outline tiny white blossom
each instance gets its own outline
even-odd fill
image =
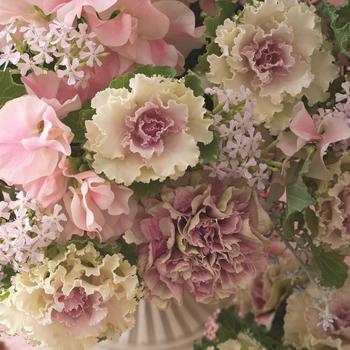
[[[4,70],[7,68],[8,64],[12,63],[12,64],[16,65],[19,61],[21,57],[20,53],[15,50],[15,46],[11,44],[12,45],[7,45],[0,50],[2,51],[0,54],[0,66],[4,65]]]
[[[84,71],[80,70],[79,71],[80,65],[80,64],[79,60],[75,58],[71,61],[68,60],[70,59],[64,58],[60,65],[66,67],[66,69],[61,69],[57,70],[57,74],[59,78],[62,78],[66,76],[68,77],[68,85],[74,85],[80,80],[84,77]]]
[[[7,43],[13,42],[12,35],[16,33],[17,29],[14,25],[14,23],[10,23],[12,24],[5,26],[5,28],[1,31],[0,32],[0,39],[5,39]]]
[[[102,64],[101,60],[99,59],[99,55],[104,52],[104,48],[102,45],[98,45],[98,47],[95,43],[91,42],[87,42],[86,45],[86,49],[89,51],[81,51],[80,54],[80,59],[84,61],[86,60],[86,65],[90,67],[93,67],[96,63],[96,65],[101,66]]]
[[[20,72],[22,76],[26,76],[29,71],[33,71],[35,75],[39,75],[44,71],[39,67],[35,64],[35,63],[30,57],[27,53],[25,53],[21,55],[21,61],[17,65],[20,70]]]

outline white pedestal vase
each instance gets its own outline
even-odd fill
[[[202,337],[204,328],[203,327],[209,315],[216,310],[218,306],[212,305],[204,305],[196,303],[191,296],[185,296],[183,305],[179,305],[175,302],[170,305],[166,310],[162,311],[152,304],[145,301],[141,301],[137,311],[135,328],[124,334],[118,340],[105,342],[98,345],[94,350],[193,350],[193,340]]]

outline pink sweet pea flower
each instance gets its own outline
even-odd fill
[[[70,112],[81,108],[81,102],[76,88],[67,84],[64,80],[59,78],[55,72],[49,71],[47,74],[39,75],[32,73],[25,77],[22,77],[22,81],[26,88],[28,94],[35,95],[54,108],[58,117],[64,117]]]
[[[301,102],[296,105],[294,111],[295,115],[290,125],[290,131],[282,132],[279,136],[279,141],[278,146],[287,157],[291,157],[300,150],[308,143],[315,143],[317,146],[317,150],[313,155],[308,175],[318,179],[325,180],[330,177],[330,173],[325,164],[323,158],[326,154],[329,145],[350,138],[350,129],[345,120],[341,118],[329,115],[325,116],[321,122],[317,125],[305,108]]]
[[[35,199],[36,203],[43,208],[47,208],[52,207],[60,201],[63,197],[67,190],[69,178],[65,176],[63,172],[64,172],[67,167],[67,162],[65,157],[63,157],[57,166],[53,173],[47,176],[41,177],[31,182],[24,184],[23,187],[24,191],[28,194],[30,198]]]
[[[57,9],[57,19],[63,22],[67,25],[71,26],[76,18],[81,18],[83,10],[87,7],[93,8],[97,13],[101,13],[107,10],[117,3],[119,0],[74,0],[68,1],[66,0],[64,5]]]
[[[327,0],[329,4],[330,4],[336,7],[340,7],[343,6],[344,2],[344,0]]]
[[[74,234],[82,236],[86,231],[90,237],[99,236],[102,240],[106,241],[113,238],[117,238],[131,226],[135,215],[136,207],[132,197],[133,192],[129,189],[109,182],[98,176],[92,171],[87,171],[82,173],[71,175],[65,172],[66,175],[71,177],[76,184],[75,186],[70,186],[68,191],[64,196],[64,204],[71,221],[66,230],[68,237]]]
[[[36,96],[27,95],[12,100],[6,103],[0,110],[0,178],[10,185],[14,184],[23,185],[43,177],[51,175],[56,168],[59,161],[63,155],[67,156],[71,154],[70,143],[73,138],[73,134],[69,128],[59,121],[54,109]]]
[[[14,337],[6,336],[1,336],[0,339],[0,349],[3,350],[35,350],[38,348],[35,348],[26,343],[25,339],[23,337],[19,336],[12,336]]]

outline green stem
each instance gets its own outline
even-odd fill
[[[277,139],[273,141],[268,145],[268,146],[261,151],[261,154],[265,156],[269,154],[275,147],[278,144],[279,140]]]
[[[225,104],[224,102],[223,102],[219,104],[213,109],[212,114],[214,114],[214,115],[222,111]]]
[[[266,159],[262,158],[259,160],[264,163],[273,168],[282,169],[283,164],[280,162]]]

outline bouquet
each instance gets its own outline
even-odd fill
[[[0,0],[0,324],[6,345],[10,336],[22,336],[31,347],[55,350],[87,350],[107,339],[118,337],[134,327],[137,305],[142,298],[164,310],[172,303],[182,303],[185,293],[191,294],[195,303],[216,304],[218,309],[207,321],[203,339],[195,341],[193,349],[204,350],[350,350],[350,21],[350,0],[241,0]]]

